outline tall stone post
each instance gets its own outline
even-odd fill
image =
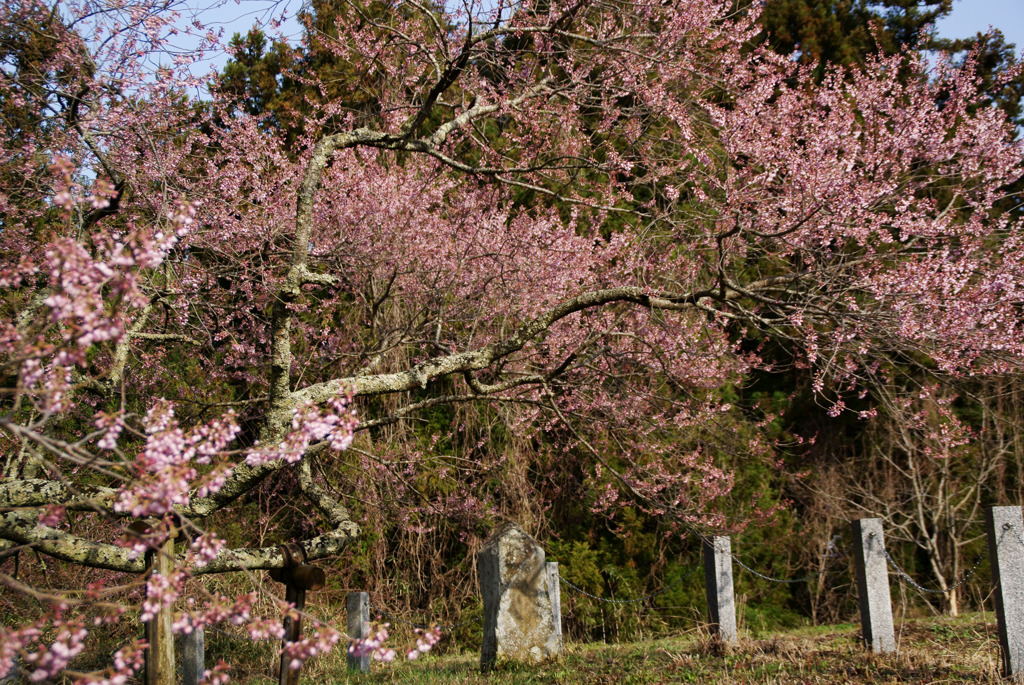
[[[549,593],[548,572],[543,548],[515,523],[508,522],[498,527],[484,544],[478,554],[478,569],[484,616],[483,637],[481,652],[481,670],[488,671],[499,658],[534,663],[559,655],[559,637],[555,627]]]
[[[182,674],[182,685],[198,685],[202,681],[205,670],[205,648],[204,629],[197,628],[181,636]]]
[[[706,594],[708,607],[710,628],[713,636],[724,643],[736,640],[737,636],[736,614],[732,570],[731,542],[729,536],[716,536],[710,539],[705,539],[703,544]]]
[[[854,520],[851,524],[863,642],[873,652],[886,653],[895,651],[896,645],[888,577],[888,567],[885,555],[883,532],[881,519],[873,518]]]
[[[346,598],[347,620],[347,633],[350,638],[360,640],[367,638],[369,631],[369,596],[367,592],[349,592]],[[350,651],[347,657],[347,663],[349,671],[368,672],[370,667],[370,654],[359,656],[353,655]]]
[[[547,562],[546,566],[548,575],[548,596],[552,611],[552,619],[557,637],[560,653],[562,646],[561,614],[560,599],[560,583],[558,567],[558,562]]]
[[[1002,663],[1003,676],[1024,682],[1024,541],[1024,522],[1020,506],[999,506],[989,508],[986,512],[987,533],[992,579],[994,590]]]

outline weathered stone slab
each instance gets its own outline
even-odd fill
[[[704,555],[705,583],[706,595],[709,613],[709,626],[713,636],[724,643],[737,640],[737,629],[732,567],[731,542],[729,536],[716,536],[703,542]]]
[[[889,584],[887,560],[885,556],[882,523],[881,519],[872,518],[855,520],[851,523],[859,602],[863,641],[871,651],[879,653],[895,652],[896,645]]]
[[[483,638],[481,652],[481,669],[488,670],[499,660],[513,660],[528,663],[536,663],[558,655],[560,648],[559,631],[554,622],[549,590],[549,575],[543,548],[515,523],[508,522],[499,526],[485,543],[478,554],[478,572],[484,611]]]
[[[986,513],[987,533],[992,577],[995,599],[1003,675],[1017,682],[1024,680],[1024,542],[1024,520],[1020,506],[999,506],[989,508]]]

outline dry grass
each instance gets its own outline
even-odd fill
[[[992,614],[975,614],[956,619],[934,618],[907,619],[899,628],[899,652],[891,655],[876,655],[865,651],[858,638],[860,629],[854,625],[804,629],[763,638],[747,637],[732,645],[720,645],[699,630],[678,637],[621,645],[569,644],[560,660],[534,667],[506,663],[485,676],[480,673],[478,651],[457,652],[457,646],[449,645],[446,652],[412,662],[375,666],[371,674],[346,674],[342,655],[330,655],[308,665],[301,676],[304,683],[330,683],[360,685],[399,683],[431,685],[452,683],[509,685],[551,683],[643,684],[676,683],[803,685],[831,683],[857,684],[912,683],[1000,683],[998,644]],[[242,682],[276,682],[245,669],[235,675]]]

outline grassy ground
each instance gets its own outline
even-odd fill
[[[311,672],[303,674],[303,682],[363,685],[394,683],[437,685],[452,683],[510,685],[552,683],[584,684],[729,683],[787,684],[838,683],[1001,683],[996,628],[992,614],[976,614],[957,619],[929,618],[906,620],[898,630],[899,653],[882,656],[866,653],[859,641],[859,626],[845,625],[780,633],[768,638],[744,638],[736,646],[723,647],[699,634],[624,645],[568,645],[560,660],[536,667],[507,664],[486,675],[479,673],[479,653],[431,655],[419,661],[375,666],[371,674],[349,675],[311,664]]]

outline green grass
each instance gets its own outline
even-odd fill
[[[677,637],[627,644],[568,644],[560,659],[535,666],[505,663],[485,675],[479,671],[479,652],[432,654],[413,662],[374,665],[370,674],[347,674],[342,661],[333,655],[306,666],[301,682],[364,685],[391,683],[438,685],[453,683],[507,685],[608,683],[634,685],[665,683],[752,684],[875,683],[1001,683],[995,623],[992,614],[975,614],[955,619],[930,617],[907,620],[897,627],[899,652],[891,655],[874,655],[862,648],[858,626],[850,624],[782,631],[766,639],[744,638],[734,645],[722,646],[698,631]]]

